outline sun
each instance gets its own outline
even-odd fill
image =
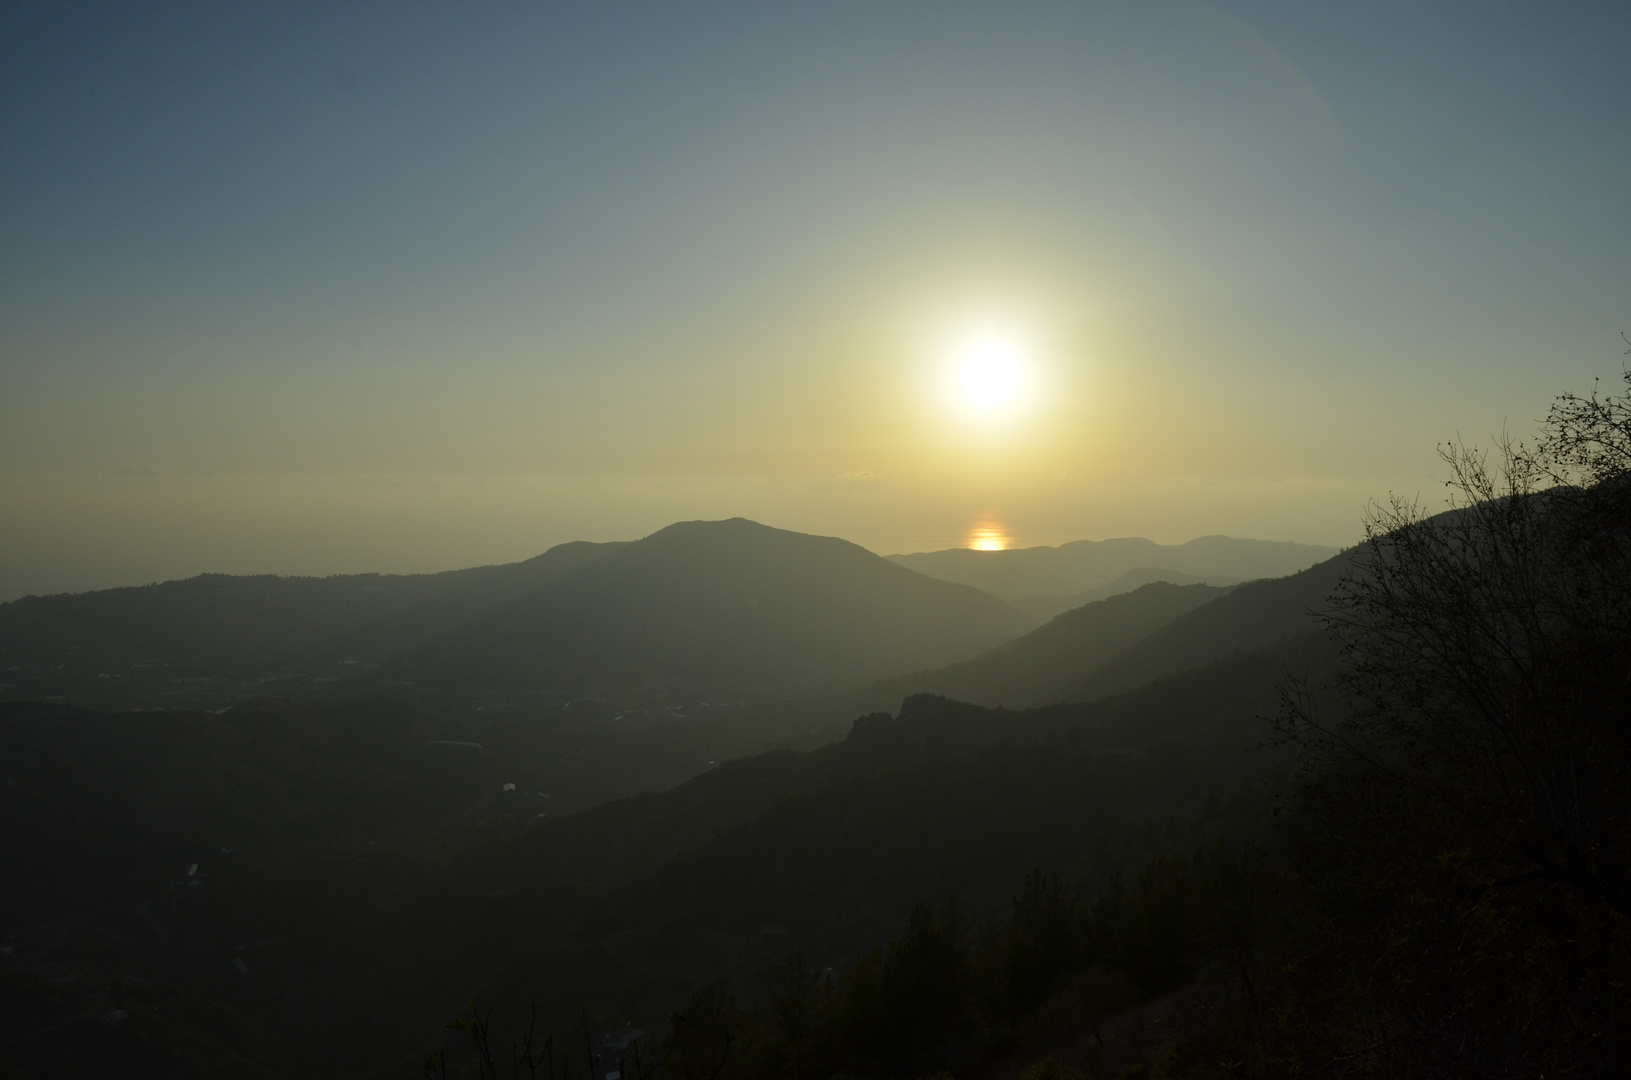
[[[947,385],[952,403],[964,414],[984,420],[1005,419],[1021,411],[1031,396],[1033,378],[1032,361],[1023,342],[1015,333],[993,328],[981,328],[959,336],[946,350]]]

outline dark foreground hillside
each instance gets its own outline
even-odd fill
[[[7,861],[35,885],[13,895],[4,930],[8,964],[36,1018],[7,1036],[44,1054],[64,1052],[45,1021],[87,1006],[79,988],[115,977],[240,1018],[210,1034],[232,1053],[259,1054],[257,1039],[272,1039],[284,1061],[323,1061],[350,1071],[410,1057],[482,986],[485,1000],[537,999],[558,1026],[585,1007],[603,1022],[623,1013],[652,1025],[699,983],[723,975],[751,993],[758,966],[797,951],[835,965],[888,938],[922,896],[962,895],[973,908],[994,906],[1032,864],[1077,869],[1090,883],[1159,846],[1169,817],[1191,815],[1275,767],[1256,719],[1271,702],[1267,673],[1289,663],[1321,663],[1313,652],[1237,659],[1113,702],[1016,713],[916,698],[897,716],[859,720],[846,741],[815,752],[784,752],[729,763],[665,793],[638,796],[557,820],[526,816],[545,805],[518,749],[499,759],[440,741],[478,741],[381,705],[352,719],[252,710],[240,718],[153,714],[104,716],[13,705],[5,718],[8,819],[26,824],[8,837]],[[64,767],[96,725],[128,733],[83,768]],[[236,731],[215,761],[181,752],[224,723]]]

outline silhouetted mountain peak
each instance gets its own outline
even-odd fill
[[[698,564],[724,564],[738,571],[766,565],[765,560],[795,559],[810,560],[816,564],[843,564],[860,565],[883,561],[862,547],[840,538],[805,534],[769,526],[741,517],[720,520],[697,520],[673,523],[628,546],[630,550],[648,558],[679,558]]]
[[[842,539],[809,535],[736,519],[678,522],[606,554],[405,657],[395,667],[402,677],[467,685],[564,688],[672,685],[720,688],[811,686],[835,680],[852,684],[891,670],[909,670],[930,657],[959,658],[975,654],[1027,630],[1034,620],[1007,604],[975,589],[924,577]]]

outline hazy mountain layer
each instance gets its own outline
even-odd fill
[[[403,680],[449,685],[524,688],[648,686],[714,686],[733,689],[790,689],[852,685],[889,673],[965,659],[1025,632],[1036,620],[984,592],[917,574],[843,540],[778,530],[741,519],[676,524],[601,558],[394,660],[386,671]]]
[[[24,672],[58,665],[97,678],[139,678],[149,670],[168,678],[212,675],[227,671],[259,671],[294,662],[331,664],[349,655],[376,656],[410,646],[619,548],[620,544],[563,544],[525,562],[422,575],[347,575],[319,578],[206,574],[179,581],[77,594],[27,597],[0,605],[0,659]]]
[[[1179,586],[1158,582],[1068,611],[1021,638],[981,656],[940,669],[890,677],[843,699],[855,711],[882,708],[908,694],[931,693],[982,704],[1027,707],[1054,701],[1091,701],[1123,693],[1179,673],[1195,670],[1232,655],[1258,651],[1323,628],[1320,615],[1349,562],[1341,554],[1295,575],[1224,588],[1201,585]]]
[[[1348,555],[1340,555],[1288,577],[1247,582],[1208,604],[1180,616],[1121,651],[1059,691],[1064,700],[1092,700],[1122,693],[1177,673],[1199,668],[1231,655],[1265,649],[1306,633],[1323,631],[1321,612],[1350,564]]]
[[[1176,619],[1227,594],[1227,590],[1201,584],[1179,586],[1156,581],[1129,592],[1086,604],[1058,616],[1019,639],[979,657],[933,671],[890,677],[849,700],[860,709],[886,708],[910,694],[929,693],[983,705],[1024,707],[1068,699],[1067,689],[1126,648]]]
[[[1141,567],[1130,570],[1113,581],[1078,593],[1066,595],[1041,595],[1006,597],[1013,605],[1039,618],[1051,619],[1058,615],[1096,601],[1131,592],[1143,586],[1157,582],[1163,582],[1174,585],[1207,585],[1217,587],[1227,587],[1242,583],[1246,578],[1229,575],[1198,575],[1155,567]]]
[[[887,674],[966,659],[1029,630],[1038,620],[976,589],[919,575],[843,540],[798,534],[739,520],[681,523],[632,544],[564,544],[524,563],[418,576],[361,575],[318,579],[211,575],[145,587],[17,600],[0,606],[0,696],[71,701],[103,707],[217,707],[270,691],[308,696],[365,693],[578,691],[617,688],[741,691],[847,688]]]
[[[1027,597],[1077,594],[1109,583],[1137,568],[1158,567],[1202,577],[1223,576],[1244,579],[1284,576],[1336,555],[1337,548],[1286,542],[1240,539],[1219,535],[1198,538],[1181,545],[1163,545],[1141,538],[1073,542],[1058,546],[990,551],[959,549],[889,556],[894,561],[929,576],[973,586],[1004,597]]]

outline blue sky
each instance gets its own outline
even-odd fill
[[[635,537],[676,519],[741,515],[893,551],[956,545],[983,518],[1001,520],[1019,544],[1130,534],[1174,542],[1211,532],[1333,543],[1357,539],[1364,502],[1397,490],[1435,497],[1435,442],[1530,430],[1554,394],[1618,376],[1631,309],[1631,13],[1622,5],[605,4],[9,5],[0,14],[0,528],[0,597],[215,571],[423,570],[524,557],[562,540]],[[1025,409],[988,424],[946,407],[941,383],[958,333],[994,321],[1020,337],[1035,393]]]

